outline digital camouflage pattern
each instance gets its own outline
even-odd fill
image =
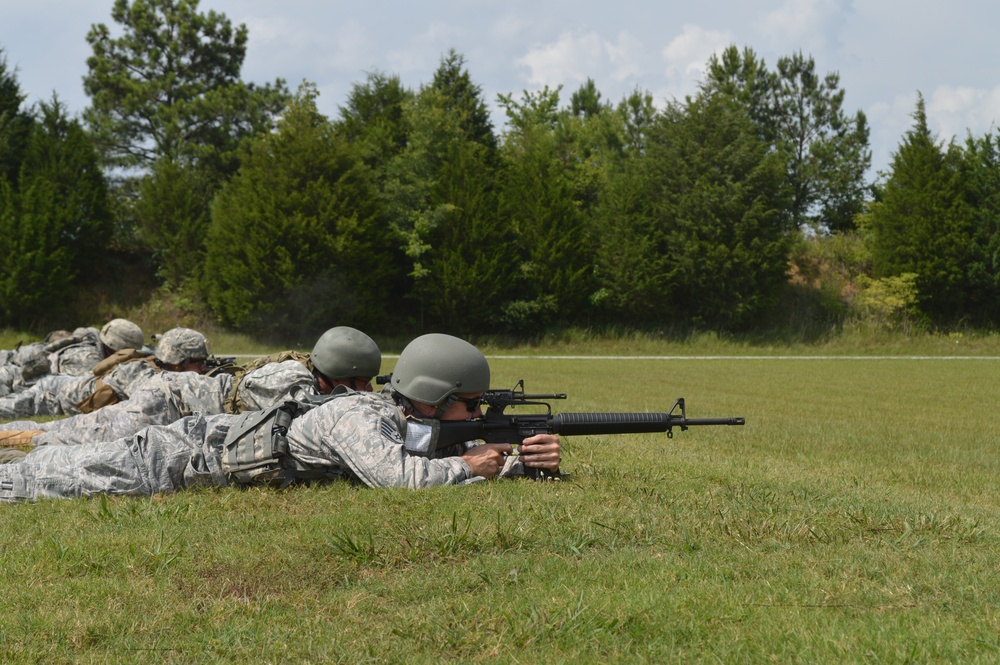
[[[98,378],[92,374],[81,376],[53,374],[41,378],[30,388],[0,398],[0,419],[28,418],[38,416],[71,415],[79,413],[78,404],[94,392]],[[121,400],[125,400],[143,381],[163,371],[151,362],[139,360],[118,365],[102,377],[102,381],[113,389]],[[11,429],[9,422],[6,426],[0,424],[0,429]]]
[[[99,339],[99,330],[88,327],[74,329],[72,336],[74,343],[64,347],[50,355],[50,370],[52,374],[58,374],[74,376],[81,376],[88,375],[93,367],[104,358],[103,348]]]
[[[166,426],[149,426],[133,436],[87,446],[43,446],[26,455],[19,463],[0,465],[0,501],[34,501],[39,499],[85,497],[99,494],[148,496],[204,485],[224,486],[230,483],[220,464],[223,443],[230,427],[240,416],[232,415],[204,416],[196,414]],[[461,458],[429,459],[409,454],[403,446],[406,424],[399,408],[378,394],[350,392],[325,402],[293,419],[287,433],[288,454],[301,464],[333,473],[339,472],[370,487],[404,487],[415,489],[437,485],[462,483],[471,480],[471,469]]]
[[[43,377],[26,389],[12,393],[0,399],[0,419],[8,419],[72,414],[77,412],[76,404],[92,392],[97,379],[93,376],[78,376],[51,374]]]
[[[102,442],[132,435],[149,425],[165,425],[196,413],[207,416],[225,413],[225,401],[232,389],[234,377],[227,374],[206,376],[191,372],[161,372],[144,381],[127,400],[88,413],[46,423],[9,423],[5,429],[28,429],[45,431],[33,439],[33,445],[40,446],[53,444],[76,445]],[[317,383],[310,371],[297,361],[286,361],[262,366],[244,375],[236,388],[241,403],[249,406],[249,410],[262,410],[289,400],[302,401],[318,393]]]

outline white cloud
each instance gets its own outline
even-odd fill
[[[503,16],[495,20],[491,25],[489,31],[492,41],[499,43],[516,43],[523,39],[523,35],[531,28],[532,22],[527,18],[518,14],[511,13]]]
[[[824,50],[839,40],[838,32],[842,25],[845,15],[852,11],[852,0],[786,0],[782,6],[766,15],[758,21],[756,27],[764,36],[774,44],[785,44],[792,42],[799,46],[794,50],[802,49],[807,51]]]
[[[934,90],[926,101],[926,108],[929,125],[938,127],[942,139],[946,141],[953,137],[962,142],[970,131],[973,136],[980,136],[990,131],[995,127],[997,118],[1000,118],[1000,86],[989,89],[945,85],[941,85]]]
[[[403,75],[417,72],[425,80],[429,80],[441,59],[462,37],[464,30],[447,22],[437,21],[429,23],[424,31],[413,36],[403,48],[392,49],[385,54],[385,60],[389,71]]]
[[[699,26],[687,24],[683,26],[681,34],[670,42],[662,51],[662,56],[665,63],[667,76],[675,80],[679,79],[685,82],[693,82],[701,78],[710,57],[713,53],[718,53],[734,42],[731,33],[722,31],[708,30]]]
[[[622,81],[637,77],[642,74],[642,67],[640,63],[642,55],[642,45],[639,39],[626,32],[620,32],[617,43],[606,43],[607,52],[613,68],[611,76],[615,81]]]
[[[525,55],[515,60],[516,66],[529,69],[528,80],[532,85],[553,87],[583,82],[588,78],[600,79],[604,74],[617,81],[621,81],[641,74],[642,69],[639,59],[642,49],[638,40],[626,32],[621,32],[615,42],[602,38],[598,32],[591,30],[564,33],[554,42],[530,49]]]
[[[265,68],[275,68],[278,64],[286,71],[308,71],[315,72],[333,69],[353,74],[371,65],[371,45],[374,40],[357,20],[351,19],[337,25],[332,29],[326,25],[310,24],[302,20],[291,20],[276,16],[259,17],[254,16],[244,19],[252,38],[248,50],[248,60],[255,57],[257,53],[268,53],[268,62]]]

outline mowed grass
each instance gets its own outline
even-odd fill
[[[664,435],[577,437],[565,441],[564,469],[572,475],[558,484],[506,481],[410,492],[364,489],[344,483],[283,491],[216,489],[143,499],[101,499],[0,506],[0,648],[5,662],[694,662],[1000,662],[1000,468],[995,400],[1000,391],[1000,360],[806,359],[561,360],[493,358],[495,386],[507,387],[523,377],[528,392],[568,392],[568,400],[552,403],[557,411],[664,411],[683,395],[689,417],[746,416],[746,427],[702,427]]]

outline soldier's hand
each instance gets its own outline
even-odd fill
[[[539,434],[525,439],[519,447],[519,454],[524,465],[530,467],[546,469],[552,471],[558,471],[560,459],[560,445],[559,436],[554,434]]]
[[[512,447],[508,444],[483,444],[470,449],[462,458],[471,468],[474,476],[481,476],[487,478],[494,478],[503,467],[505,456],[512,452]]]

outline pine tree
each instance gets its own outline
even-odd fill
[[[377,227],[378,203],[368,170],[350,144],[337,135],[331,123],[315,109],[315,89],[304,85],[285,113],[276,133],[254,139],[239,173],[220,191],[213,206],[204,280],[209,302],[224,322],[271,333],[313,335],[329,327],[331,321],[351,325],[372,325],[383,320],[388,310],[383,282],[373,277],[387,258],[389,238]]]
[[[684,104],[668,106],[653,135],[646,163],[651,220],[655,223],[657,243],[665,256],[659,301],[662,321],[725,330],[744,328],[771,305],[786,277],[789,240],[788,189],[782,174],[783,160],[760,139],[745,109],[723,95],[700,95]]]
[[[852,230],[870,191],[864,177],[871,161],[867,118],[860,109],[851,117],[842,109],[845,92],[840,86],[839,74],[833,72],[821,77],[816,73],[815,60],[800,53],[778,59],[776,71],[771,72],[751,48],[741,51],[731,45],[719,55],[710,58],[701,93],[706,94],[723,94],[735,100],[746,109],[756,125],[758,136],[782,152],[786,158],[786,177],[793,193],[790,206],[795,228],[811,227],[819,232]]]
[[[581,117],[558,111],[559,93],[546,88],[538,93],[525,93],[523,101],[518,102],[509,97],[500,97],[510,120],[503,146],[504,164],[501,180],[500,215],[513,230],[520,253],[517,298],[505,307],[505,317],[509,324],[522,329],[532,329],[559,319],[564,322],[583,319],[592,284],[591,278],[593,257],[583,200],[588,196],[586,178],[578,177],[578,171],[586,169],[585,147],[578,141]],[[595,107],[590,118],[594,118],[600,111]],[[600,96],[591,94],[592,101]]]
[[[9,184],[16,187],[17,176],[27,143],[33,121],[30,112],[21,107],[26,97],[22,92],[17,79],[16,70],[9,69],[3,49],[0,47],[0,179],[6,179]]]
[[[497,143],[480,90],[463,67],[464,59],[452,51],[442,61],[431,84],[423,86],[406,108],[407,146],[389,165],[386,194],[387,212],[394,225],[395,235],[407,258],[410,311],[421,327],[443,327],[461,334],[495,325],[511,294],[517,267],[517,256],[510,230],[500,222],[497,210],[497,172],[499,161]]]
[[[938,323],[952,322],[962,316],[968,283],[966,268],[971,258],[970,250],[973,246],[972,212],[966,200],[966,188],[963,180],[961,151],[952,143],[946,149],[936,143],[928,127],[923,96],[918,96],[913,125],[892,157],[889,176],[883,188],[882,200],[874,205],[868,218],[876,276],[885,277],[916,273],[920,309]]]
[[[234,151],[242,139],[270,128],[274,117],[289,99],[283,80],[260,87],[239,80],[249,38],[245,24],[234,28],[226,16],[212,11],[199,14],[197,0],[115,0],[111,15],[123,32],[116,37],[106,24],[93,25],[86,38],[93,51],[83,85],[93,104],[83,113],[108,163],[125,169],[146,167],[163,158],[176,162],[186,159],[207,162],[225,174],[235,169]]]
[[[57,321],[76,281],[100,260],[110,234],[110,217],[106,182],[98,164],[98,155],[79,122],[68,117],[60,101],[39,104],[39,116],[31,128],[15,185],[0,178],[0,253],[4,258],[0,270],[0,309],[5,320],[14,325],[32,325],[38,321]]]

